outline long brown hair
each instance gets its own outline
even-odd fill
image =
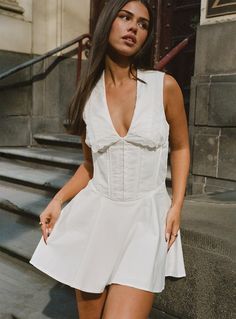
[[[105,58],[108,46],[108,40],[110,31],[112,24],[118,13],[127,3],[135,0],[110,0],[105,5],[101,13],[97,22],[88,59],[86,68],[79,82],[75,93],[69,106],[68,117],[69,121],[68,130],[70,134],[82,135],[85,131],[85,123],[83,119],[83,111],[87,101],[92,91],[100,77],[105,67]],[[149,13],[150,21],[147,39],[141,49],[132,58],[132,64],[136,69],[140,68],[145,69],[151,69],[150,63],[151,59],[151,48],[154,32],[153,13],[148,0],[136,0],[145,5]],[[135,76],[132,72],[131,66],[130,71],[135,78]],[[137,80],[141,79],[136,78]]]

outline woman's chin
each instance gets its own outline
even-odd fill
[[[122,46],[122,49],[121,47],[117,48],[113,47],[111,51],[109,52],[112,53],[108,55],[113,55],[113,56],[115,55],[120,57],[118,58],[120,58],[124,57],[129,58],[135,55],[139,50],[140,49],[136,49],[129,47],[125,46],[127,47]]]

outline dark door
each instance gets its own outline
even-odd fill
[[[159,37],[157,40],[159,45],[156,58],[159,60],[169,51],[188,36],[195,33],[196,27],[200,20],[200,8],[201,0],[167,0],[169,1],[161,0],[161,12],[156,14],[160,19],[160,28]],[[194,72],[195,48],[196,42],[194,37],[189,43],[187,47],[176,56],[166,67],[166,71],[172,75],[178,82],[184,94],[185,105],[187,116],[189,112],[190,82]]]

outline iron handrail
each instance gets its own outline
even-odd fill
[[[0,74],[0,80],[1,80],[17,72],[35,64],[53,55],[54,54],[59,52],[77,43],[79,44],[78,53],[80,56],[82,53],[83,48],[81,48],[82,46],[82,41],[87,38],[88,38],[89,41],[91,38],[90,34],[84,34],[74,39],[69,41],[62,45],[56,48],[51,50],[44,54],[34,58],[28,61],[18,65],[12,68],[11,69]]]
[[[162,70],[173,58],[187,46],[192,39],[196,36],[195,33],[192,33],[192,34],[183,40],[179,43],[173,48],[159,61],[155,64],[154,68],[157,70]]]

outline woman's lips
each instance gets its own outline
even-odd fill
[[[137,40],[136,42],[136,37],[132,35],[124,35],[126,36],[122,37],[123,41],[124,39],[126,43],[134,45],[135,43],[136,45]]]

